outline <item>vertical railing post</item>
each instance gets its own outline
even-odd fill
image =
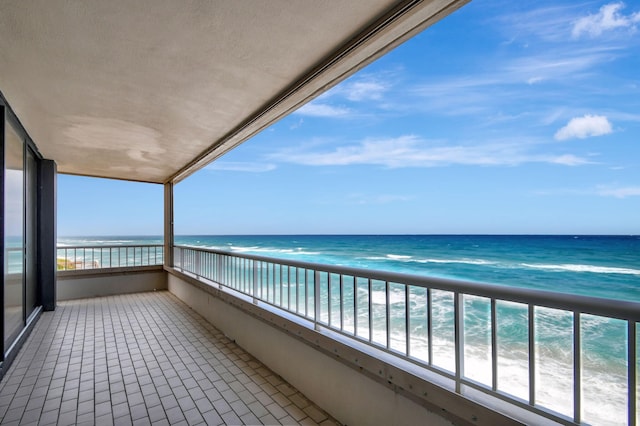
[[[195,250],[195,258],[194,273],[195,273],[197,277],[201,277],[201,251],[199,250]]]
[[[332,325],[332,279],[331,274],[327,272],[327,311],[328,313],[327,322],[330,328]]]
[[[535,404],[536,385],[535,380],[536,365],[535,360],[535,306],[529,303],[528,308],[528,353],[529,375],[529,404],[533,407]]]
[[[304,273],[304,278],[305,294],[304,292],[305,300],[305,317],[308,317],[309,313],[309,288],[308,284],[309,270],[305,268]]]
[[[354,331],[354,336],[358,337],[358,277],[354,275],[353,280],[353,311]]]
[[[373,340],[373,313],[372,286],[372,281],[369,277],[368,282],[368,311],[369,341],[372,342]]]
[[[627,355],[628,370],[628,426],[636,426],[637,400],[637,371],[636,367],[637,361],[637,326],[635,321],[629,320],[627,321],[628,333],[628,357]]]
[[[340,301],[339,305],[340,307],[340,330],[344,332],[344,301],[343,276],[341,273],[339,277],[340,297]]]
[[[253,269],[253,302],[254,304],[258,304],[258,267],[258,261],[254,260],[252,261]]]
[[[219,288],[222,288],[226,280],[226,256],[224,255],[219,255],[219,278],[218,282]]]
[[[291,280],[291,268],[292,267],[288,266],[286,267],[287,273],[287,310],[291,311]]]
[[[454,292],[454,342],[455,364],[455,375],[456,379],[455,388],[457,393],[461,393],[461,381],[464,374],[464,297],[458,292]]]
[[[580,312],[575,311],[573,317],[573,400],[574,422],[578,424],[581,423],[581,412],[582,386],[581,381],[582,379],[581,374],[582,370],[581,335],[581,319]]]
[[[284,265],[280,264],[279,269],[279,302],[278,304],[281,308],[283,305],[284,287],[283,270],[284,272],[283,266]]]
[[[411,356],[411,320],[410,297],[410,288],[408,284],[405,284],[404,289],[405,287],[405,346],[406,344],[405,350],[406,356],[409,357]]]
[[[319,282],[320,282],[320,273],[318,270],[314,270],[314,326],[315,330],[319,330],[319,324],[321,312],[321,294]]]
[[[498,351],[497,344],[498,346],[497,331],[497,306],[496,299],[492,297],[491,302],[491,310],[490,314],[491,318],[491,347],[492,345],[491,353],[492,375],[492,390],[497,392],[498,386]]]
[[[300,268],[296,267],[295,270],[295,276],[296,288],[295,292],[296,296],[295,301],[296,299],[296,313],[299,313],[300,309],[299,298],[300,289],[299,274]]]
[[[428,364],[431,365],[433,364],[433,336],[432,313],[432,298],[431,289],[427,288],[427,323],[428,357]]]
[[[389,282],[385,280],[385,302],[386,306],[385,307],[386,323],[385,328],[386,326],[386,345],[387,349],[390,349],[391,343],[391,308],[390,293],[390,289]]]

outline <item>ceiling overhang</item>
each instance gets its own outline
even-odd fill
[[[93,0],[7,0],[0,5],[0,89],[45,158],[54,159],[62,173],[159,183],[176,182],[196,171],[339,82],[410,37],[465,4],[468,0],[420,0],[408,1],[368,0],[337,2],[330,0],[289,1],[284,0],[256,1]]]

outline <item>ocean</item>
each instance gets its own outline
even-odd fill
[[[640,236],[436,235],[306,235],[272,236],[202,236],[175,236],[176,244],[211,248],[241,253],[327,264],[356,267],[552,291],[611,299],[612,305],[618,300],[640,302]],[[583,314],[582,324],[583,372],[583,420],[595,424],[622,424],[626,422],[626,358],[627,350],[626,323]],[[536,341],[544,343],[536,355],[537,404],[572,417],[572,325],[571,315],[543,308],[536,320]],[[523,399],[528,399],[527,345],[526,307],[507,303],[499,308],[499,389]],[[465,312],[465,375],[479,382],[490,383],[490,347],[486,318],[487,303],[472,300]],[[441,368],[453,370],[453,352],[448,295],[435,292],[434,297],[434,326],[434,361]],[[119,236],[59,238],[59,246],[161,244],[161,237],[139,237]],[[426,335],[424,327],[411,331],[417,345],[411,349],[414,356],[426,358]],[[411,296],[416,309],[424,309],[426,298],[417,292]]]

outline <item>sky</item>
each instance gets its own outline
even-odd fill
[[[175,234],[640,234],[640,1],[527,1],[475,0],[175,186]],[[162,186],[59,176],[59,235],[162,234]]]

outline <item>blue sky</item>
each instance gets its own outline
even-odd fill
[[[640,4],[602,1],[488,1],[474,1],[176,186],[175,206],[176,234],[440,233],[640,234],[640,71]],[[162,230],[162,187],[61,176],[59,200],[59,235],[74,235],[87,216],[101,219],[92,224],[93,234],[160,234]],[[89,204],[75,193],[91,194],[97,184],[102,195]],[[128,206],[121,205],[124,192],[128,197]],[[114,201],[105,200],[113,189]]]

